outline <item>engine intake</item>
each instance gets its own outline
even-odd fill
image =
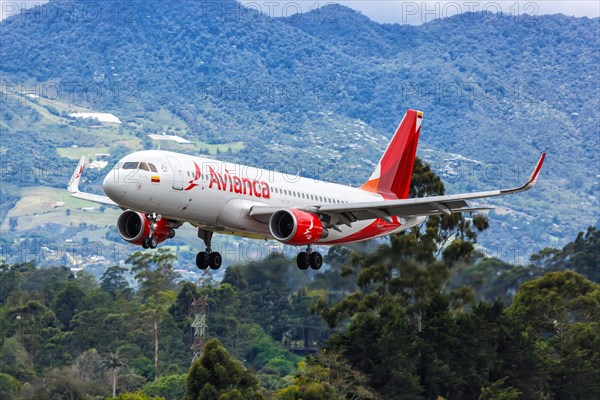
[[[148,219],[145,214],[130,210],[126,210],[118,217],[117,224],[118,232],[122,239],[132,244],[141,245],[144,238],[149,237],[151,229],[151,223]],[[169,222],[164,218],[159,219],[161,220],[156,221],[153,234],[157,241],[157,243],[161,243],[175,235],[174,229],[170,227]]]
[[[272,236],[277,240],[283,243],[294,245],[305,245],[317,242],[319,239],[327,237],[328,231],[324,229],[320,220],[317,215],[294,209],[277,210],[270,218],[269,223],[269,228]]]

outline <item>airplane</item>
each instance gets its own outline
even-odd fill
[[[324,262],[321,254],[313,249],[313,245],[330,245],[363,241],[398,232],[422,223],[427,216],[487,210],[491,207],[469,206],[466,201],[521,192],[531,189],[536,184],[546,153],[542,154],[527,182],[516,188],[470,193],[417,198],[408,198],[411,180],[423,115],[420,111],[408,110],[369,179],[360,188],[289,175],[272,171],[224,162],[208,158],[158,150],[137,151],[122,158],[104,178],[103,185],[105,196],[81,192],[79,185],[86,163],[85,156],[81,158],[67,187],[72,197],[119,207],[123,210],[116,222],[119,236],[127,242],[147,248],[156,248],[158,244],[175,236],[175,230],[186,222],[196,227],[198,237],[204,241],[205,249],[196,255],[196,264],[199,269],[218,269],[222,263],[222,256],[210,248],[214,232],[258,239],[274,239],[285,244],[306,247],[305,251],[300,251],[296,260],[298,268],[319,270]]]

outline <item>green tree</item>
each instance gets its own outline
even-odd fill
[[[580,231],[575,240],[567,244],[561,250],[545,248],[538,253],[531,256],[531,261],[537,265],[553,270],[560,270],[569,269],[586,276],[589,279],[600,284],[600,268],[598,268],[600,257],[600,230],[593,226],[590,226],[585,233]]]
[[[503,387],[508,378],[509,377],[504,377],[487,387],[481,389],[481,393],[478,400],[518,400],[521,393],[516,389],[512,387]]]
[[[540,349],[544,351],[550,376],[549,385],[556,398],[600,398],[600,286],[581,275],[568,270],[560,272],[551,272],[538,279],[523,284],[510,308],[510,312],[530,325],[531,334],[537,336]]]
[[[80,304],[81,300],[85,297],[85,292],[81,288],[77,282],[70,282],[58,292],[53,309],[56,316],[64,328],[68,329],[71,320]]]
[[[146,394],[150,396],[162,397],[166,400],[180,400],[184,397],[187,375],[183,374],[179,374],[177,375],[168,375],[162,376],[156,380],[148,383],[143,387],[142,391]]]
[[[157,296],[160,291],[172,290],[176,290],[176,282],[181,276],[173,269],[173,263],[176,259],[175,255],[170,253],[168,249],[161,248],[153,252],[133,252],[126,260],[127,263],[132,264],[132,272],[136,273],[135,278],[140,284],[140,293],[146,300],[150,297]]]
[[[117,381],[119,369],[127,366],[127,359],[123,358],[119,356],[118,352],[114,353],[110,353],[103,361],[104,366],[111,371],[112,397],[116,397],[117,385]]]
[[[0,348],[0,372],[13,376],[21,382],[27,382],[32,381],[36,374],[30,359],[29,355],[25,349],[15,337],[11,337],[6,340]]]
[[[21,385],[17,379],[10,375],[2,373],[0,373],[0,393],[2,393],[2,400],[16,400],[19,392],[21,388]]]
[[[549,333],[559,337],[574,323],[593,323],[600,320],[600,285],[590,281],[583,276],[571,271],[549,273],[540,278],[524,283],[519,290],[510,309],[512,313],[527,321],[542,334]]]
[[[100,280],[100,288],[114,297],[116,297],[117,293],[122,293],[129,289],[129,284],[124,276],[128,269],[116,266],[112,266],[107,268]]]
[[[137,392],[122,393],[117,397],[113,399],[117,400],[165,400],[164,398],[160,397],[151,397],[144,393],[140,391],[135,391]]]
[[[211,339],[206,343],[201,357],[191,366],[187,382],[187,393],[185,399],[189,400],[228,399],[243,399],[247,400],[264,398],[257,391],[257,381],[253,374],[244,368],[240,362],[231,357],[227,351],[217,339]]]
[[[86,400],[89,398],[103,398],[108,394],[106,390],[103,386],[96,383],[84,382],[73,375],[69,369],[51,370],[45,375],[43,380],[38,380],[28,387],[24,398],[28,400]]]
[[[79,355],[72,363],[71,368],[75,376],[83,381],[103,381],[105,371],[104,364],[104,360],[95,349],[90,349]]]
[[[29,300],[24,304],[10,309],[6,314],[6,318],[10,325],[10,332],[14,333],[27,352],[34,362],[40,361],[39,357],[43,351],[46,341],[61,331],[58,329],[59,323],[55,315],[43,302],[35,300]]]

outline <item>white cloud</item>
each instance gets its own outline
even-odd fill
[[[477,1],[473,0],[455,1],[365,1],[361,0],[351,1],[342,0],[338,2],[350,8],[358,10],[375,21],[389,23],[403,23],[418,24],[430,21],[434,19],[447,17],[459,13],[471,11],[480,11],[501,12],[511,15],[519,16],[524,14],[537,15],[562,13],[566,15],[581,17],[586,16],[591,18],[600,17],[600,2],[594,1],[516,1],[512,0],[506,1]]]

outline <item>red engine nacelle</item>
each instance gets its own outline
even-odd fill
[[[279,241],[287,244],[296,245],[304,245],[311,244],[322,238],[327,237],[328,231],[324,229],[320,220],[315,214],[309,213],[295,209],[278,210],[272,215],[269,221],[269,228],[273,237]]]
[[[126,210],[118,217],[117,224],[118,232],[122,239],[130,243],[138,245],[142,245],[142,241],[150,235],[151,223],[148,219],[145,214],[130,210]],[[157,243],[163,242],[167,239],[173,237],[175,233],[174,229],[170,227],[169,222],[164,218],[162,218],[154,223],[156,224],[153,234],[153,237],[157,239]]]

